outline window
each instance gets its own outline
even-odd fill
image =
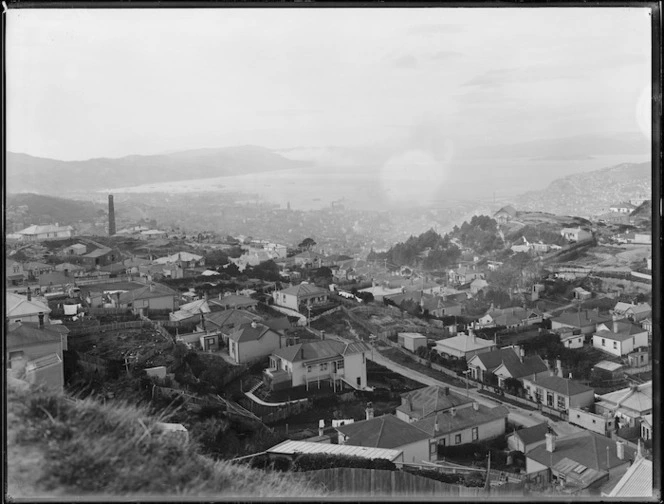
[[[605,346],[605,340],[603,337],[601,341],[602,346]]]
[[[614,341],[613,344],[613,349],[617,349],[617,342]]]
[[[558,409],[562,409],[564,410],[566,406],[565,403],[565,397],[563,396],[558,396],[557,399],[557,407]]]
[[[554,397],[553,393],[547,392],[547,406],[553,406],[554,398]]]
[[[596,422],[596,420],[593,419],[592,422],[594,425]]]
[[[446,440],[447,439],[443,438],[439,440],[439,444],[440,446],[445,447],[446,445]]]
[[[341,361],[337,361],[337,370],[345,369],[344,368],[344,362],[342,359]]]
[[[321,371],[326,371],[328,368],[328,363],[320,363],[319,367]]]
[[[456,434],[455,437],[455,444],[461,444],[461,434]]]
[[[437,445],[435,442],[431,442],[433,443],[430,443],[430,456],[437,455]]]
[[[307,367],[307,373],[311,373],[312,369],[312,368],[309,364]]]
[[[580,418],[580,414],[577,413],[576,416],[577,419]]]
[[[478,427],[473,427],[472,430],[472,441],[474,441],[478,440]]]

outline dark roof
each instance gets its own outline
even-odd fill
[[[502,363],[513,378],[520,378],[539,373],[541,373],[547,370],[546,364],[539,355],[528,356],[523,358],[523,363],[518,355],[514,352],[510,353],[506,353]]]
[[[378,448],[395,448],[430,438],[426,433],[410,424],[392,415],[385,415],[371,419],[352,423],[337,427],[336,430],[348,437],[346,444],[357,446],[373,447]]]
[[[363,343],[345,343],[335,340],[324,340],[320,341],[302,343],[278,349],[273,352],[273,355],[280,357],[290,362],[308,361],[335,357],[349,354],[369,351],[369,348]]]
[[[86,254],[81,256],[81,257],[94,258],[101,257],[108,254],[112,252],[112,249],[108,248],[99,248],[97,249],[92,251]]]
[[[248,306],[254,306],[258,304],[258,301],[246,296],[238,295],[231,295],[223,297],[222,299],[209,299],[208,303],[214,305],[225,307]]]
[[[42,286],[47,286],[51,284],[56,285],[60,285],[69,283],[73,283],[73,279],[65,275],[61,272],[53,272],[49,273],[44,273],[38,277],[39,285]]]
[[[127,292],[123,292],[120,296],[120,304],[125,304],[136,300],[158,298],[168,296],[176,296],[177,292],[162,284],[154,283],[151,285],[147,285],[143,287],[133,290]]]
[[[621,320],[616,322],[618,332],[613,331],[613,324],[608,324],[609,330],[600,330],[594,334],[608,339],[619,341],[624,341],[630,339],[633,335],[645,332],[645,330],[639,325],[635,324],[630,321],[625,321]]]
[[[503,348],[477,354],[471,359],[479,359],[487,370],[491,371],[495,369],[501,365],[504,361],[505,357],[509,357],[511,355],[517,356],[515,349],[511,347]]]
[[[265,320],[262,323],[271,329],[275,331],[283,331],[293,326],[287,317],[280,317],[278,318],[273,318]]]
[[[269,332],[277,334],[264,324],[249,322],[242,325],[230,334],[229,338],[237,342],[243,342],[259,340]]]
[[[500,406],[493,408],[489,408],[479,403],[477,411],[472,407],[468,407],[457,409],[453,415],[451,410],[436,414],[415,422],[411,425],[427,433],[430,437],[435,437],[470,427],[482,425],[501,418],[506,418],[510,411],[504,406]],[[439,427],[436,431],[436,423]]]
[[[556,375],[552,376],[540,375],[542,376],[537,376],[536,381],[533,380],[533,375],[525,377],[538,386],[548,390],[550,390],[566,396],[572,396],[589,391],[593,391],[595,390],[575,380],[560,377]]]
[[[554,452],[547,451],[545,445],[540,445],[528,452],[527,457],[549,467],[554,466],[566,457],[593,470],[604,471],[621,465],[633,458],[637,451],[625,444],[625,460],[620,460],[617,456],[616,442],[604,436],[588,431],[583,431],[565,437],[557,438],[555,444]]]
[[[472,403],[472,399],[458,394],[452,391],[447,387],[429,386],[417,390],[401,394],[403,403],[395,409],[405,413],[412,417],[420,419],[439,411]],[[412,404],[412,411],[409,405]]]
[[[61,334],[56,330],[52,330],[48,324],[41,329],[37,323],[21,322],[9,324],[6,336],[6,341],[7,349],[18,348],[26,346],[48,343],[61,342]]]
[[[542,423],[515,431],[514,435],[520,438],[521,440],[526,446],[536,442],[541,441],[545,439],[545,434],[550,431],[547,422]]]
[[[586,327],[610,321],[612,317],[608,314],[602,314],[594,310],[584,310],[576,312],[566,312],[556,317],[554,317],[550,320],[570,326],[580,328]]]
[[[513,217],[515,217],[517,213],[516,209],[510,205],[507,205],[498,210],[494,215],[495,216],[496,216],[501,213],[506,213]]]
[[[261,320],[261,317],[243,310],[230,309],[228,310],[207,313],[203,316],[206,322],[210,322],[220,327],[231,327],[256,320]]]
[[[278,292],[286,294],[294,295],[298,297],[328,294],[330,292],[317,286],[312,284],[303,284],[305,283],[294,286],[284,289]]]

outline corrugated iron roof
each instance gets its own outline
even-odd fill
[[[303,453],[323,453],[333,455],[347,455],[370,459],[386,459],[392,461],[399,459],[402,454],[401,450],[377,448],[351,445],[340,445],[325,443],[321,443],[302,441],[287,440],[267,450],[268,453],[293,455]]]
[[[609,492],[608,497],[653,497],[653,466],[652,461],[644,458],[640,458],[630,467],[610,493]]]

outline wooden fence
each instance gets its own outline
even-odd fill
[[[309,319],[309,322],[313,322],[323,317],[331,314],[341,310],[342,308],[341,306],[337,306],[335,307],[330,309]]]
[[[97,373],[102,376],[106,376],[108,374],[118,373],[122,368],[123,363],[121,361],[105,359],[82,352],[78,352],[78,364],[87,372]]]
[[[396,471],[356,468],[333,468],[321,470],[304,472],[307,478],[325,486],[331,496],[392,497],[400,496],[423,497],[459,497],[477,501],[486,498],[490,495],[518,495],[518,489],[511,485],[503,487],[492,487],[488,495],[484,487],[469,487],[446,483],[401,471]]]
[[[70,337],[74,337],[84,335],[109,331],[114,331],[126,329],[134,329],[152,325],[143,319],[138,321],[120,322],[102,325],[91,325],[83,327],[75,327],[68,326]]]

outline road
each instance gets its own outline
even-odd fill
[[[564,421],[554,421],[538,412],[529,410],[493,399],[488,398],[473,389],[467,389],[451,385],[394,362],[384,356],[375,349],[366,356],[374,362],[403,376],[428,386],[448,387],[455,392],[461,395],[465,395],[488,407],[494,407],[502,405],[508,408],[509,412],[508,419],[515,424],[527,427],[546,422],[554,429],[559,436],[568,435],[583,430]],[[332,333],[329,337],[344,342],[350,341]]]

